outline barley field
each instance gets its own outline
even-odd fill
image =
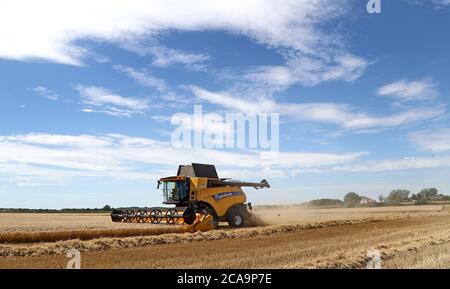
[[[182,233],[182,228],[148,224],[113,224],[108,215],[96,214],[62,214],[55,219],[55,214],[0,214],[0,268],[65,268],[67,261],[66,252],[73,248],[82,251],[82,268],[364,268],[368,260],[367,251],[379,250],[384,268],[450,268],[450,208],[444,205],[426,206],[344,209],[302,209],[298,207],[256,208],[255,213],[260,222],[259,226],[237,229],[231,229],[224,225],[217,230],[193,233]]]
[[[131,228],[135,228],[136,226],[132,224],[122,223],[115,223],[111,222],[110,214],[100,213],[20,213],[0,213],[0,232],[35,232],[40,231],[85,230],[112,229]]]

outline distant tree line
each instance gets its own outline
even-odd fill
[[[102,208],[65,208],[57,210],[58,209],[39,209],[17,208],[0,208],[0,212],[3,213],[103,213],[112,212],[112,208],[108,205],[106,205]]]
[[[406,203],[410,204],[412,203],[417,205],[424,204],[441,201],[450,201],[450,196],[440,194],[438,189],[434,188],[426,188],[415,194],[411,194],[410,190],[402,189],[396,189],[391,191],[387,197],[380,195],[377,202],[368,198],[359,195],[353,192],[346,194],[343,202],[345,207],[355,207],[365,205],[374,205],[372,206],[381,205],[400,205]],[[365,202],[364,200],[370,200]]]
[[[438,189],[434,188],[427,188],[421,190],[418,194],[412,194],[409,190],[403,189],[396,189],[391,191],[386,197],[382,195],[379,196],[378,201],[358,194],[354,192],[350,192],[345,195],[343,201],[338,199],[319,199],[310,201],[302,204],[302,206],[311,207],[349,207],[347,208],[358,207],[383,206],[393,206],[405,204],[413,204],[417,205],[428,204],[435,202],[450,202],[450,196],[440,194]]]
[[[450,201],[450,196],[439,193],[439,190],[435,188],[427,188],[421,190],[418,194],[411,194],[410,190],[402,189],[395,189],[390,192],[387,197],[380,195],[377,201],[358,194],[354,192],[350,192],[345,195],[343,201],[339,199],[319,199],[300,204],[300,206],[309,207],[357,207],[380,206],[391,206],[405,204],[414,204],[419,205],[428,204],[434,202]],[[113,209],[108,205],[106,205],[102,208],[66,208],[58,210],[54,209],[38,209],[16,208],[0,208],[0,213],[110,213]],[[262,208],[280,207],[280,205],[263,205]],[[129,209],[139,209],[139,207],[130,207]]]
[[[400,189],[394,190],[390,192],[390,193],[387,197],[381,196],[379,197],[380,201],[385,203],[394,205],[399,204],[406,202],[413,202],[416,204],[424,204],[432,202],[441,201],[450,201],[450,196],[444,195],[445,194],[440,194],[438,189],[434,188],[425,188],[427,189],[422,189],[419,193],[415,194],[411,194],[410,190]]]
[[[338,199],[316,199],[318,200],[313,200],[302,204],[303,206],[310,207],[342,207],[343,205],[343,201]]]

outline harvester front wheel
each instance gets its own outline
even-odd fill
[[[244,210],[241,206],[236,206],[228,210],[227,216],[227,220],[230,227],[236,228],[240,228],[244,226],[246,222],[246,218],[247,216]]]
[[[186,224],[191,225],[195,222],[196,218],[196,214],[194,209],[190,207],[186,209],[183,214],[183,219]]]
[[[199,207],[199,209],[203,214],[207,215],[211,215],[213,218],[213,220],[214,228],[217,229],[219,225],[219,219],[216,212],[215,211],[209,204],[202,203]]]
[[[201,204],[199,207],[195,208],[190,207],[185,210],[183,214],[183,219],[185,224],[191,225],[195,222],[197,217],[197,213],[199,213],[203,215],[204,216],[208,216],[209,214],[212,218],[214,230],[218,227],[218,218],[216,213],[215,212],[209,205],[205,204]]]

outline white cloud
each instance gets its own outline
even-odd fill
[[[322,172],[326,171],[331,172],[361,172],[365,173],[382,172],[405,170],[416,169],[446,168],[450,168],[450,156],[444,156],[442,157],[437,157],[419,158],[415,157],[393,160],[380,160],[365,162],[358,164],[351,165],[345,166],[339,166],[329,170],[320,171]]]
[[[303,56],[298,56],[288,61],[285,66],[267,66],[254,69],[245,74],[245,78],[257,84],[270,86],[275,90],[290,86],[297,83],[307,86],[314,86],[325,81],[334,81],[338,80],[349,81],[353,81],[359,78],[370,64],[366,59],[349,54],[338,54],[329,59],[319,57]]]
[[[368,116],[364,114],[358,113],[343,114],[341,119],[343,124],[345,128],[354,129],[375,128],[392,127],[396,127],[433,119],[443,115],[446,111],[446,108],[440,107],[433,107],[415,108],[399,112],[395,114],[389,116],[379,117],[374,117]]]
[[[438,94],[437,86],[432,80],[428,79],[423,79],[414,81],[402,80],[383,86],[378,89],[378,95],[383,96],[387,96],[395,99],[402,102],[415,101],[419,101],[432,100],[436,98]]]
[[[102,137],[87,135],[80,135],[76,136],[68,135],[63,135],[40,133],[29,133],[31,134],[21,135],[6,136],[0,137],[0,141],[4,141],[19,142],[29,144],[39,145],[54,146],[65,146],[78,147],[89,146],[100,147],[107,146],[111,145],[111,140],[106,137]]]
[[[297,121],[303,121],[327,123],[338,125],[345,129],[364,129],[375,128],[394,127],[435,118],[442,115],[446,111],[443,107],[429,108],[416,108],[400,112],[391,116],[379,117],[373,117],[361,112],[357,112],[350,105],[330,103],[278,103],[272,99],[252,100],[245,100],[231,95],[227,93],[218,93],[212,92],[196,87],[192,87],[192,92],[200,99],[218,105],[246,113],[268,113],[273,112],[278,113],[282,116],[286,116]]]
[[[59,95],[51,90],[45,87],[41,86],[35,86],[37,87],[30,88],[27,90],[33,91],[44,97],[49,99],[55,101],[59,99]]]
[[[151,48],[150,52],[154,55],[155,59],[152,64],[157,67],[168,67],[172,65],[179,64],[187,65],[188,69],[194,67],[201,68],[202,66],[201,64],[211,58],[208,55],[202,54],[187,53],[182,51],[165,47],[160,46],[156,46]]]
[[[191,103],[191,99],[183,96],[179,95],[171,90],[165,80],[160,78],[156,77],[149,72],[145,70],[138,70],[134,68],[128,66],[120,65],[115,65],[114,68],[118,71],[124,73],[143,87],[147,87],[155,89],[158,93],[157,98],[160,99],[153,104],[153,108],[157,109],[167,107],[173,107],[178,108],[189,103]]]
[[[147,101],[135,98],[124,97],[117,95],[113,94],[109,91],[103,88],[94,86],[85,86],[79,85],[75,87],[80,93],[84,99],[85,103],[95,106],[101,106],[105,105],[110,104],[135,110],[141,110],[149,108]]]
[[[146,71],[139,71],[131,67],[126,66],[122,65],[115,65],[114,68],[118,71],[124,73],[132,79],[139,83],[141,85],[147,87],[155,88],[157,91],[162,92],[166,92],[167,90],[167,85],[165,81],[165,80],[156,77],[150,74],[150,72]]]
[[[83,104],[90,106],[81,110],[88,113],[93,112],[97,112],[109,114],[114,116],[129,117],[133,114],[142,113],[150,107],[148,102],[146,99],[142,99],[129,97],[125,97],[115,94],[104,88],[95,86],[88,86],[78,85],[74,88],[79,91]]]
[[[122,109],[114,107],[110,107],[108,106],[103,109],[99,109],[85,108],[81,109],[80,111],[87,113],[99,113],[122,118],[130,118],[134,115],[136,114],[140,114],[143,112],[137,111]]]
[[[261,157],[259,152],[251,151],[233,152],[210,150],[175,149],[168,143],[146,138],[140,138],[114,134],[96,136],[90,135],[83,135],[79,136],[42,134],[35,133],[24,135],[0,136],[0,173],[17,178],[64,178],[83,177],[129,179],[147,179],[154,169],[150,170],[148,166],[166,167],[174,167],[178,164],[185,164],[195,162],[213,163],[227,170],[238,170],[246,169],[254,171],[271,170],[281,172],[286,176],[292,169],[305,168],[324,167],[352,162],[362,157],[366,153],[342,153],[338,154],[326,153],[309,153],[305,152],[279,153],[276,158]]]
[[[424,130],[412,133],[409,136],[410,141],[417,145],[421,149],[427,151],[433,152],[437,152],[450,151],[450,128],[439,128],[437,129],[432,129]]]
[[[120,48],[134,53],[140,56],[150,56],[154,58],[150,65],[156,68],[167,68],[173,66],[181,66],[187,70],[201,72],[207,72],[210,68],[207,61],[213,58],[206,53],[189,52],[178,49],[170,48],[160,44],[157,39],[151,39],[146,39],[129,41],[120,44]]]
[[[80,65],[83,57],[90,53],[75,43],[80,39],[89,39],[120,44],[147,37],[155,37],[170,30],[189,31],[222,30],[249,37],[270,47],[291,49],[305,53],[317,54],[317,50],[325,50],[336,42],[336,37],[324,34],[320,28],[325,22],[343,15],[351,4],[347,1],[341,0],[328,1],[324,0],[249,0],[245,1],[233,0],[228,1],[194,0],[187,2],[182,0],[160,1],[133,0],[128,2],[104,0],[90,1],[86,0],[66,1],[47,0],[35,1],[16,0],[16,1],[0,1],[0,32],[2,44],[0,48],[0,57],[19,60],[42,59],[65,64]]]
[[[196,97],[202,100],[227,108],[232,109],[243,112],[248,113],[270,112],[274,110],[277,104],[272,100],[266,99],[262,99],[257,102],[250,99],[243,99],[229,94],[224,92],[220,92],[218,93],[209,91],[195,86],[191,86],[192,91]]]
[[[166,174],[171,174],[170,169],[176,169],[177,164],[187,164],[193,161],[216,164],[222,173],[221,177],[247,177],[256,178],[262,176],[276,178],[308,173],[368,173],[415,169],[450,168],[450,156],[422,158],[412,157],[403,159],[362,161],[362,157],[368,154],[363,152],[341,153],[279,152],[275,157],[268,158],[264,155],[272,152],[261,152],[249,151],[233,152],[210,150],[173,149],[168,143],[146,138],[116,134],[102,135],[56,135],[40,133],[22,135],[0,136],[0,174],[6,177],[19,180],[25,183],[38,181],[43,183],[78,178],[95,178],[113,180],[145,180],[154,179]]]
[[[433,0],[431,1],[437,5],[442,6],[450,6],[450,0]]]
[[[409,2],[413,4],[431,4],[438,8],[442,8],[448,6],[450,6],[450,0],[406,0]]]

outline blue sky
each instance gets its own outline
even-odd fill
[[[158,205],[162,198],[155,185],[157,178],[174,174],[178,164],[201,162],[216,164],[220,176],[255,181],[265,178],[273,185],[270,190],[248,191],[249,200],[256,204],[279,203],[297,203],[315,198],[341,198],[346,192],[353,191],[376,198],[396,188],[405,188],[415,192],[425,187],[437,187],[444,193],[450,193],[450,133],[448,104],[450,92],[450,41],[448,30],[450,23],[450,1],[382,0],[382,14],[367,14],[365,0],[343,1],[310,0],[288,1],[257,0],[249,1],[129,1],[125,3],[106,1],[43,1],[3,1],[0,5],[0,176],[0,207],[22,207],[43,208]],[[193,114],[195,104],[202,105],[205,112],[223,115],[227,112],[271,112],[280,114],[280,152],[275,159],[261,160],[260,151],[247,149],[176,149],[170,142],[175,127],[170,118],[177,113]]]

